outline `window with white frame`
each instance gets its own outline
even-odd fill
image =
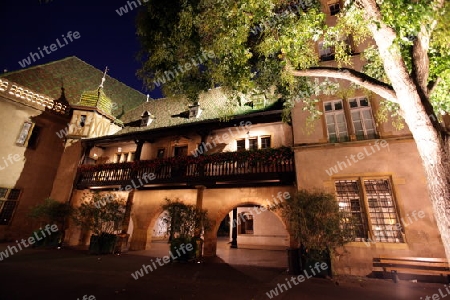
[[[262,137],[261,138],[261,149],[266,149],[271,147],[271,137],[269,136],[264,136]]]
[[[121,152],[115,154],[114,162],[117,163],[130,162],[134,161],[135,157],[135,152]]]
[[[347,127],[342,100],[336,100],[332,101],[324,102],[324,108],[328,137],[330,142],[341,142],[349,140]]]
[[[245,143],[245,139],[240,139],[236,141],[237,149],[237,151],[245,151],[246,149]]]
[[[375,122],[374,121],[371,107],[369,101],[366,97],[351,99],[349,101],[350,110],[353,126],[356,137],[357,140],[368,139],[372,139],[376,138]]]
[[[258,138],[256,137],[251,137],[253,138],[249,138],[249,150],[257,150],[258,148]]]
[[[240,139],[236,140],[236,147],[237,151],[253,150],[270,148],[271,146],[271,136],[260,136],[262,137],[254,136],[256,137],[251,137],[247,139]],[[248,140],[248,149],[246,146],[246,140]],[[258,140],[260,140],[259,144]]]
[[[342,225],[348,229],[352,230],[355,236],[355,241],[367,241],[369,238],[376,242],[399,243],[404,242],[399,219],[392,188],[390,180],[386,178],[377,179],[363,178],[347,180],[339,180],[335,181],[336,195],[340,210],[343,214]]]
[[[12,189],[1,187],[0,188],[0,225],[8,225],[11,221],[21,193],[21,189]]]

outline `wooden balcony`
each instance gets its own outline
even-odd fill
[[[120,186],[124,188],[129,184],[131,188],[142,189],[188,188],[198,185],[203,185],[211,188],[228,186],[251,186],[291,184],[295,181],[295,173],[294,156],[291,148],[284,147],[276,149],[266,149],[253,151],[227,152],[208,155],[176,157],[111,164],[80,165],[76,184],[78,189],[97,187],[115,187]]]

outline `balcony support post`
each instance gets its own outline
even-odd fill
[[[144,142],[143,140],[135,140],[136,145],[137,145],[135,153],[135,158],[134,156],[135,161],[139,161],[141,156],[142,150],[142,149]]]
[[[232,220],[232,235],[231,248],[238,248],[237,241],[238,219],[237,221],[237,207],[233,209]]]

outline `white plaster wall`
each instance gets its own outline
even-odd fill
[[[2,131],[2,137],[0,151],[0,187],[10,188],[14,186],[19,178],[25,163],[24,152],[28,148],[16,145],[16,140],[22,128],[23,122],[31,120],[28,118],[41,114],[42,112],[38,110],[14,103],[0,96],[0,127]],[[11,158],[11,161],[7,158]]]

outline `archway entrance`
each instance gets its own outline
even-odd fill
[[[217,230],[217,256],[232,265],[254,265],[270,267],[278,267],[282,268],[287,267],[287,259],[286,252],[289,242],[289,235],[283,223],[277,215],[271,211],[269,211],[258,205],[249,204],[238,206],[232,209],[223,219]]]

